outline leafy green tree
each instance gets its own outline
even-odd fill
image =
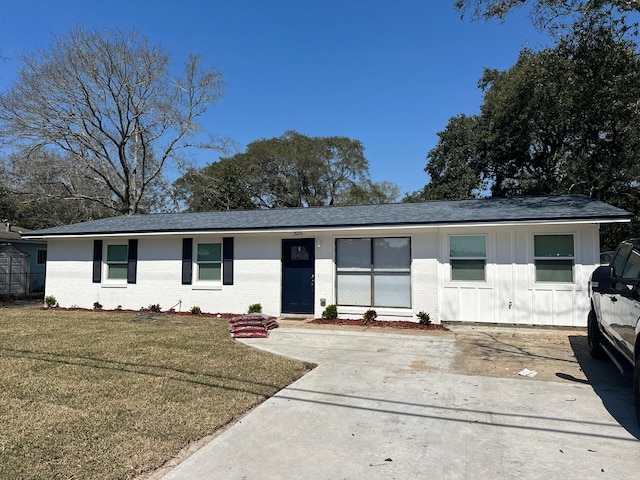
[[[199,169],[191,169],[174,183],[177,189],[180,203],[184,203],[189,211],[233,210],[237,209],[248,210],[257,208],[252,197],[252,186],[247,180],[247,173],[242,162],[229,158],[225,158]]]
[[[467,15],[476,20],[488,20],[494,18],[504,20],[510,12],[518,8],[529,7],[531,17],[535,25],[541,29],[564,30],[583,16],[596,15],[605,15],[615,17],[619,23],[619,28],[637,30],[637,23],[628,19],[635,13],[640,12],[640,1],[636,0],[453,0],[454,8],[460,12],[462,16]]]
[[[192,148],[219,148],[219,144],[214,138],[201,139],[196,135],[200,128],[198,121],[210,105],[220,97],[222,85],[220,72],[203,67],[199,58],[192,56],[186,60],[182,77],[171,75],[169,54],[140,35],[118,31],[88,32],[79,28],[64,36],[54,37],[54,46],[22,57],[22,67],[13,86],[0,96],[0,134],[12,145],[15,164],[21,172],[36,169],[43,157],[52,162],[47,168],[57,188],[48,191],[61,193],[60,199],[94,203],[106,211],[125,214],[141,212],[153,207],[151,203],[158,188],[167,184],[164,173],[169,164],[182,166],[184,152]],[[42,176],[34,171],[31,178]]]
[[[635,43],[623,38],[623,34],[606,17],[586,16],[572,27],[572,32],[561,38],[557,46],[537,52],[523,49],[516,64],[507,71],[486,70],[479,83],[485,94],[480,114],[473,117],[454,117],[440,135],[440,142],[430,153],[426,169],[432,177],[432,185],[406,199],[435,198],[467,198],[478,194],[478,190],[485,186],[496,197],[572,193],[582,193],[636,213],[640,213],[640,77],[640,61]],[[623,233],[619,228],[606,227],[602,245],[613,245]],[[626,235],[640,232],[635,222]]]
[[[483,169],[478,157],[481,150],[480,144],[482,137],[479,125],[479,117],[462,114],[451,118],[445,130],[438,133],[440,139],[437,145],[428,154],[429,161],[425,169],[430,178],[429,183],[421,190],[408,195],[402,200],[406,202],[413,202],[431,200],[453,200],[475,198],[480,197],[487,186],[484,176]]]
[[[297,207],[361,203],[377,203],[396,200],[398,193],[397,187],[387,182],[373,183],[369,178],[368,162],[364,155],[364,149],[360,142],[344,137],[309,137],[293,131],[287,131],[280,137],[258,140],[249,144],[246,151],[207,166],[199,170],[193,170],[175,182],[181,193],[181,197],[190,210],[271,208]]]
[[[579,28],[570,36],[564,38],[557,47],[536,53],[524,50],[516,65],[506,72],[486,71],[480,83],[486,92],[481,110],[483,136],[482,155],[488,177],[492,178],[492,195],[504,196],[567,193],[582,193],[618,204],[621,195],[637,180],[637,159],[640,154],[640,112],[637,107],[640,96],[640,64],[634,44],[620,39],[606,25],[592,24],[585,29]]]
[[[364,148],[359,141],[343,137],[309,137],[293,131],[288,131],[280,137],[255,141],[248,145],[246,153],[235,156],[247,163],[251,181],[254,186],[254,200],[259,207],[268,208],[330,205],[338,202],[341,195],[355,184],[368,178],[368,162],[364,155]]]
[[[396,202],[399,196],[399,187],[391,182],[386,181],[378,182],[373,182],[367,179],[352,185],[340,196],[336,200],[333,204],[342,205],[384,204]]]

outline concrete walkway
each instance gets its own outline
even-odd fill
[[[632,411],[631,392],[626,384],[597,390],[586,384],[539,381],[525,377],[499,378],[461,375],[452,370],[456,348],[452,336],[412,336],[375,333],[283,328],[273,331],[268,339],[247,339],[243,343],[275,353],[318,363],[318,367],[255,409],[245,417],[166,475],[165,480],[231,479],[507,479],[637,479],[640,466],[640,433]]]

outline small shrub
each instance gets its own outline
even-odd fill
[[[249,314],[254,313],[262,313],[262,307],[260,303],[256,303],[249,306],[248,311]]]
[[[94,310],[101,310],[103,308],[102,304],[101,304],[97,301],[93,303],[93,306]]]
[[[325,309],[322,314],[322,318],[325,319],[337,319],[338,317],[337,305],[333,304],[332,305],[328,305]]]
[[[373,321],[375,320],[377,316],[377,312],[375,310],[371,309],[365,312],[363,316],[364,321],[367,322]]]
[[[419,323],[423,325],[429,325],[431,324],[430,315],[429,313],[422,311],[420,311],[420,312],[416,314],[419,320]]]
[[[57,301],[55,297],[52,295],[45,297],[45,305],[49,308],[55,307],[57,305]]]
[[[148,310],[155,313],[160,313],[161,311],[161,309],[160,304],[151,304],[150,306],[149,304]]]
[[[191,314],[192,314],[196,315],[201,314],[201,309],[198,305],[194,306],[190,309]]]

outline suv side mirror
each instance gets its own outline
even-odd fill
[[[607,265],[603,265],[595,269],[591,277],[590,283],[593,291],[602,292],[610,291],[612,289],[614,281],[614,272],[613,267]]]

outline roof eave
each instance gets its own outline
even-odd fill
[[[51,238],[70,238],[148,235],[156,235],[165,234],[170,235],[183,234],[222,233],[226,234],[237,233],[268,233],[306,231],[345,230],[368,230],[386,228],[392,229],[413,228],[432,228],[474,226],[488,227],[493,226],[560,224],[569,224],[588,223],[592,224],[613,223],[630,223],[632,215],[618,216],[589,217],[583,218],[579,217],[536,218],[526,218],[515,220],[491,219],[480,221],[475,220],[457,221],[411,222],[383,222],[364,224],[357,224],[351,223],[328,225],[301,225],[261,227],[212,228],[152,229],[146,229],[115,231],[107,232],[93,231],[70,233],[61,232],[42,235],[24,235],[23,239],[34,240],[45,240]]]

